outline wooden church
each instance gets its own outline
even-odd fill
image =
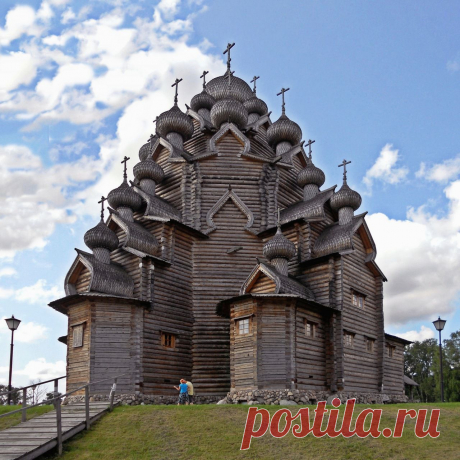
[[[68,332],[61,340],[67,344],[67,391],[86,383],[122,374],[117,389],[127,394],[168,396],[176,394],[172,387],[181,377],[193,381],[198,396],[221,398],[230,391],[287,389],[314,392],[403,396],[403,350],[408,341],[384,333],[383,283],[387,280],[375,261],[376,248],[365,219],[366,212],[355,214],[361,204],[361,196],[347,185],[347,163],[343,161],[343,185],[324,188],[325,175],[312,161],[312,141],[303,142],[301,128],[286,115],[284,97],[287,89],[281,89],[282,113],[273,123],[266,103],[257,97],[255,76],[252,88],[230,70],[230,44],[227,48],[227,73],[206,82],[206,71],[202,74],[203,88],[182,111],[178,105],[178,85],[181,80],[176,79],[174,105],[155,119],[155,133],[139,151],[139,160],[129,175],[125,156],[123,183],[107,194],[109,217],[104,221],[104,196],[100,222],[86,233],[83,240],[91,251],[76,249],[77,255],[65,279],[65,296],[49,305],[68,317]],[[102,390],[96,385],[90,389],[95,394]]]

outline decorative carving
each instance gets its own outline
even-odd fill
[[[250,210],[245,204],[231,188],[230,184],[228,190],[224,194],[214,205],[208,212],[206,217],[206,221],[209,228],[203,233],[208,234],[212,232],[217,229],[217,227],[213,220],[214,215],[220,210],[230,198],[235,204],[242,212],[247,217],[248,221],[245,227],[246,230],[249,230],[252,226],[254,222],[254,218],[253,214]]]

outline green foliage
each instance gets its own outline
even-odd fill
[[[22,402],[22,393],[21,393],[19,388],[12,387],[13,394],[12,392],[11,397],[11,403],[15,405],[23,403]],[[0,405],[7,405],[8,399],[8,395],[2,395],[4,396],[0,396]],[[8,391],[8,385],[0,385],[0,393],[4,393],[4,392]]]
[[[419,384],[417,390],[421,401],[426,402],[438,401],[441,399],[440,376],[440,361],[439,346],[436,339],[428,339],[421,342],[416,341],[405,350],[405,374],[411,378]],[[454,402],[460,401],[460,330],[451,334],[450,339],[443,340],[443,352],[442,356],[443,364],[444,396],[445,401]],[[408,395],[409,389],[405,388]]]

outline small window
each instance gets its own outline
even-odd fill
[[[312,337],[312,338],[316,337],[317,333],[317,324],[309,321],[305,321],[305,333],[307,337]]]
[[[354,346],[354,338],[355,334],[350,332],[344,332],[344,342],[345,346],[352,347]]]
[[[81,325],[75,326],[73,328],[73,348],[80,347],[84,346],[83,345],[83,329],[84,325],[82,323]]]
[[[162,332],[161,335],[161,343],[163,347],[172,349],[175,348],[175,343],[176,337],[174,334]]]
[[[359,293],[356,291],[352,291],[352,305],[358,308],[364,309],[365,300],[365,296],[363,294]]]
[[[395,353],[395,347],[390,345],[387,345],[387,349],[388,357],[393,358]]]
[[[367,352],[372,353],[374,352],[375,341],[374,339],[366,338],[366,348]]]
[[[236,322],[236,326],[237,334],[240,335],[244,335],[249,334],[250,330],[250,319],[248,318],[244,318],[246,319],[237,320]]]

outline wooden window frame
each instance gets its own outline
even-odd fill
[[[354,346],[355,333],[349,331],[345,331],[343,332],[344,340],[344,346],[351,348],[355,347]],[[350,343],[346,343],[348,342],[347,338],[350,337]]]
[[[307,337],[311,338],[315,338],[317,337],[317,333],[318,323],[311,321],[307,319],[304,319],[305,335]]]
[[[387,344],[387,357],[392,358],[396,357],[395,356],[396,347],[393,345],[391,345]]]
[[[163,348],[168,349],[175,349],[176,347],[176,334],[174,334],[170,332],[161,331],[161,344]]]
[[[374,353],[375,347],[375,339],[368,337],[366,337],[366,351],[369,353]]]
[[[84,327],[85,323],[81,323],[72,326],[72,348],[79,348],[83,347],[84,343]],[[80,334],[77,333],[81,330]]]
[[[360,292],[355,289],[351,289],[352,301],[352,306],[359,309],[364,310],[366,301],[365,300],[367,296],[361,292]]]
[[[245,316],[247,317],[235,318],[235,331],[237,336],[246,336],[251,334],[252,332],[252,323],[251,316]],[[242,324],[247,324],[247,328],[246,327],[242,328],[239,326]],[[241,330],[245,330],[247,329],[247,332],[241,332]]]

